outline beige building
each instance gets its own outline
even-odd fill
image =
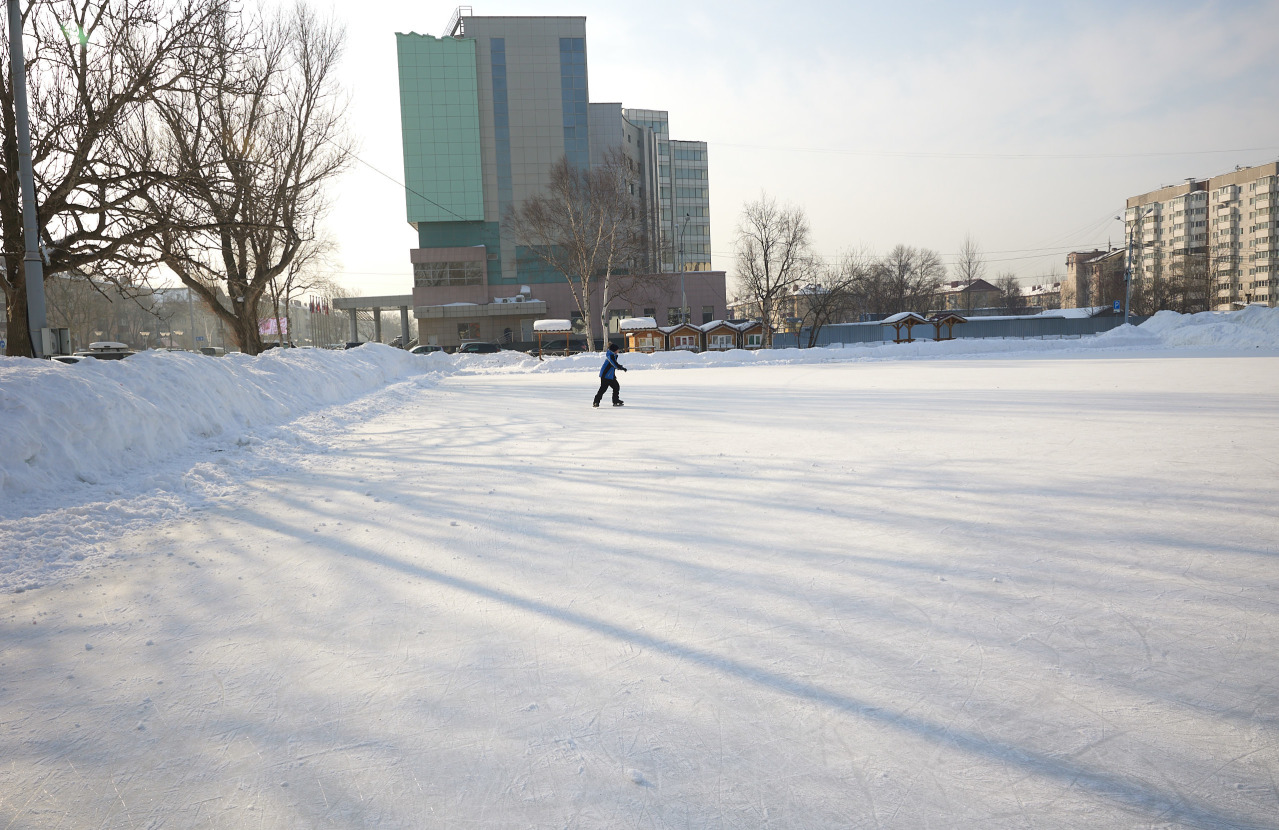
[[[1060,297],[1060,308],[1111,307],[1115,300],[1122,302],[1124,294],[1124,263],[1126,251],[1122,249],[1107,251],[1096,250],[1084,252],[1073,252],[1067,255],[1066,278],[1061,282]]]
[[[1206,308],[1227,310],[1260,301],[1274,307],[1279,296],[1279,273],[1276,252],[1279,242],[1279,162],[1243,168],[1204,180],[1187,179],[1184,183],[1128,198],[1124,222],[1132,244],[1133,308],[1140,314],[1163,308],[1192,312]]]
[[[996,286],[983,279],[975,279],[970,282],[954,281],[944,283],[940,291],[934,297],[934,307],[941,310],[970,312],[976,309],[1002,306],[1002,291]]]

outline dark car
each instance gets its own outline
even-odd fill
[[[500,346],[496,343],[472,341],[463,343],[457,347],[454,354],[482,354],[495,353],[501,351]]]
[[[350,341],[345,344],[344,349],[350,349],[357,348],[365,344],[361,341]]]

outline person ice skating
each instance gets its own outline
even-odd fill
[[[616,370],[627,371],[617,360],[617,353],[616,348],[611,342],[606,349],[605,361],[600,370],[599,375],[601,382],[593,402],[593,407],[598,407],[606,389],[612,388],[612,402],[614,406],[623,406],[624,402],[620,398],[620,386],[616,378]]]

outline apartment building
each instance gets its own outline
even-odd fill
[[[632,183],[650,243],[645,272],[710,271],[709,187],[706,143],[670,140],[667,111],[626,109],[619,103],[591,103],[585,17],[482,17],[461,6],[449,21],[442,37],[409,33],[396,34],[406,189],[406,218],[418,233],[418,246],[409,252],[414,274],[414,315],[419,321],[443,315],[453,319],[462,340],[475,322],[507,339],[531,341],[533,317],[581,318],[568,283],[507,233],[502,221],[511,207],[547,190],[553,165],[562,157],[579,169],[602,164],[610,152],[622,151],[635,175]],[[726,312],[722,271],[681,281],[649,280],[649,293],[641,299],[618,297],[619,311],[642,302],[646,307],[683,307],[686,320],[693,309],[707,304]],[[652,285],[673,285],[680,290],[672,296],[652,297]],[[495,307],[474,309],[476,320],[464,319],[462,304]],[[438,327],[419,327],[423,337],[439,338]]]
[[[1191,179],[1128,199],[1124,221],[1132,246],[1131,263],[1134,310],[1145,314],[1164,307],[1186,312],[1206,309],[1228,310],[1259,301],[1273,307],[1279,299],[1279,272],[1276,253],[1279,242],[1279,162],[1239,169],[1203,180]]]

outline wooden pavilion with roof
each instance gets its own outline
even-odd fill
[[[894,343],[915,342],[911,332],[914,326],[931,322],[927,318],[915,312],[900,312],[881,321],[881,325],[893,327],[895,332]],[[902,327],[906,328],[906,336],[902,337]]]
[[[562,335],[564,339],[564,353],[566,357],[571,351],[571,335],[573,331],[572,321],[565,319],[544,319],[534,321],[533,328],[536,335],[538,346],[538,357],[540,361],[543,357],[543,338],[548,335]]]
[[[954,339],[953,328],[956,324],[966,323],[967,319],[961,315],[951,312],[943,312],[931,316],[929,320],[933,325],[935,329],[935,339],[938,341]],[[946,336],[942,337],[942,325],[946,326]]]

